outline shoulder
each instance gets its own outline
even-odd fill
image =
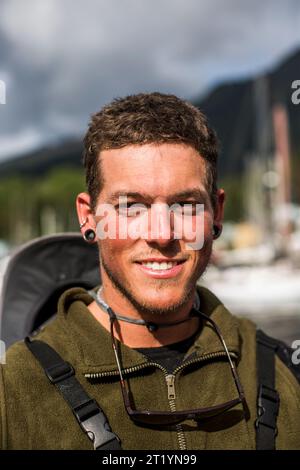
[[[5,363],[3,366],[3,379],[6,387],[11,385],[15,387],[20,386],[24,381],[32,383],[32,379],[36,380],[38,376],[43,375],[43,371],[40,365],[26,345],[24,340],[15,343],[9,347],[6,353]],[[57,315],[51,319],[51,321],[44,325],[34,332],[31,336],[33,340],[40,340],[45,342],[51,346],[60,354],[61,354],[68,359],[70,354],[70,349],[69,345],[70,337],[69,333],[61,317]]]
[[[268,381],[272,375],[272,368],[274,368],[274,383],[273,388],[278,392],[279,404],[277,423],[277,428],[276,449],[297,449],[300,445],[300,386],[298,380],[299,370],[292,360],[293,350],[286,345],[283,341],[273,338],[258,330],[257,335],[257,362],[258,370],[263,370],[262,382],[269,385]],[[274,362],[269,360],[274,356]]]
[[[275,388],[279,395],[279,410],[277,420],[277,428],[278,432],[276,440],[276,449],[300,449],[300,387],[299,380],[300,374],[299,365],[293,364],[293,358],[294,350],[280,340],[271,337],[259,331],[253,323],[245,319],[238,319],[239,327],[243,345],[242,348],[243,363],[247,365],[246,369],[249,381],[253,384],[256,382],[256,392],[255,403],[253,399],[253,406],[257,407],[258,375],[258,367],[264,364],[268,364],[263,352],[258,354],[257,344],[257,339],[264,339],[270,342],[274,347],[273,353],[274,355]],[[250,380],[251,372],[254,377]]]
[[[3,364],[0,363],[0,449],[6,449],[7,447],[7,434],[6,429],[7,431],[6,418],[5,394],[3,375]]]
[[[46,433],[42,424],[41,417],[46,417],[51,426],[52,415],[50,410],[56,410],[59,397],[57,391],[46,378],[44,370],[28,348],[23,340],[12,345],[8,350],[6,354],[6,363],[1,366],[0,389],[0,420],[1,424],[0,439],[0,448],[6,449],[17,448],[38,448],[42,430]],[[65,351],[67,345],[63,342],[62,331],[59,338],[55,337],[56,326],[48,325],[34,337],[43,340],[58,350]],[[63,403],[60,405],[63,409],[67,406]],[[46,435],[42,438],[46,441]]]
[[[22,406],[22,402],[29,399],[28,394],[28,383],[37,383],[36,379],[39,374],[31,354],[23,342],[18,342],[9,348],[6,354],[5,363],[1,364],[0,369],[0,439],[1,437],[0,446],[1,449],[6,449],[8,444],[8,426],[7,422],[8,416],[12,414],[15,420],[17,416],[19,406]],[[16,413],[12,412],[15,408]]]
[[[276,354],[275,369],[276,388],[279,394],[280,399],[280,403],[278,419],[278,444],[277,448],[286,449],[300,449],[300,386],[294,371]]]
[[[40,385],[44,383],[43,371],[38,363],[23,341],[20,341],[11,346],[7,351],[5,364],[2,365],[2,385],[0,393],[0,399],[3,407],[7,408],[11,404],[13,403],[15,407],[18,407],[25,397],[27,401],[29,401],[34,390],[37,392],[35,398],[38,398]]]

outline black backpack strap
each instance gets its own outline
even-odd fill
[[[105,414],[96,401],[87,394],[80,383],[75,376],[75,371],[71,364],[63,360],[57,352],[45,342],[38,340],[32,341],[28,336],[25,340],[26,345],[41,365],[50,382],[57,388],[70,407],[81,428],[93,443],[95,450],[120,450],[121,446],[118,438],[111,430]]]
[[[256,431],[256,450],[275,450],[275,441],[277,433],[277,419],[280,401],[279,395],[275,388],[275,354],[277,350],[277,342],[263,333],[261,330],[258,330],[256,338],[257,342],[257,379],[258,385],[257,408]]]

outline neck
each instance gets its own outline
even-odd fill
[[[114,333],[116,338],[131,348],[146,347],[153,347],[166,345],[181,341],[193,335],[199,329],[199,318],[190,315],[195,299],[195,295],[184,305],[180,307],[177,311],[165,315],[152,315],[146,318],[133,308],[126,308],[126,305],[120,306],[116,296],[108,296],[104,287],[101,291],[101,299],[113,310],[115,314],[126,318],[127,321],[115,319],[114,324]],[[110,318],[101,302],[98,298],[87,307],[94,317],[106,330],[110,331]],[[145,324],[137,324],[129,322],[128,320],[156,323],[157,327],[154,331]]]

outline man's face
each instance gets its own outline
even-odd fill
[[[100,240],[101,275],[128,298],[135,307],[141,311],[156,313],[169,312],[182,306],[189,300],[194,291],[196,282],[208,264],[212,248],[212,233],[213,213],[208,192],[205,185],[205,160],[190,146],[181,144],[165,143],[165,144],[129,146],[119,149],[101,151],[101,168],[105,182],[96,204],[110,203],[116,207],[119,203],[118,194],[127,194],[127,206],[133,203],[146,205],[143,217],[151,214],[155,207],[159,214],[159,231],[153,234],[153,226],[149,227],[146,237],[120,239],[119,233],[122,223],[127,223],[127,227],[133,226],[141,215],[133,215],[124,211],[120,211],[116,237]],[[176,203],[204,204],[204,213],[188,215],[194,227],[197,218],[201,217],[204,233],[204,243],[201,249],[189,249],[187,238],[174,239],[172,235],[172,218],[165,216],[164,208]],[[160,262],[172,262],[172,267],[170,264],[161,266]],[[158,267],[168,268],[158,271]],[[144,264],[158,262],[159,266],[155,264]]]

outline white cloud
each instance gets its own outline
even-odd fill
[[[19,55],[19,59],[30,62],[38,65],[44,62],[53,59],[53,55],[59,52],[59,43],[55,38],[57,34],[60,35],[60,22],[62,19],[61,12],[57,5],[50,0],[30,0],[26,2],[21,2],[18,0],[11,0],[2,4],[1,15],[1,26],[2,30],[13,46],[13,51]]]
[[[16,133],[29,126],[45,136],[61,130],[66,132],[84,130],[90,113],[98,110],[101,105],[116,96],[143,91],[157,90],[175,93],[188,98],[199,95],[211,84],[222,79],[256,72],[270,65],[281,56],[300,43],[300,2],[296,0],[254,0],[250,2],[237,0],[163,0],[158,3],[148,0],[28,0],[2,0],[0,22],[0,68],[12,78],[7,103],[0,111],[0,135]]]
[[[36,148],[42,144],[43,140],[43,135],[40,134],[37,129],[31,128],[26,128],[21,131],[22,132],[5,135],[0,135],[0,161],[7,157],[14,156],[24,152],[25,153],[30,150]]]

